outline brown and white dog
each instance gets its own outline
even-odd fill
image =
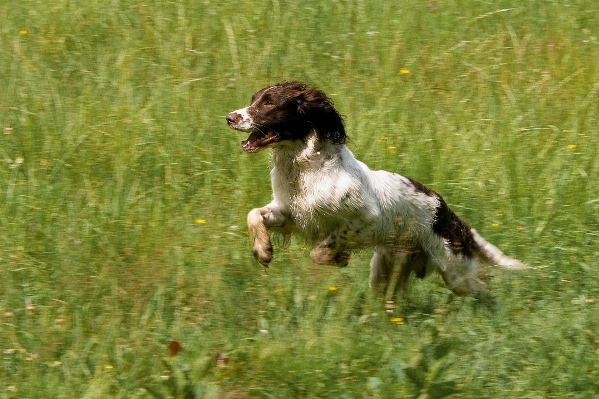
[[[510,269],[523,268],[523,263],[506,256],[456,216],[440,195],[409,178],[385,171],[374,171],[358,160],[345,145],[346,135],[342,119],[330,100],[323,92],[299,82],[286,82],[267,87],[254,94],[248,107],[231,112],[226,118],[230,128],[250,133],[248,139],[241,142],[243,150],[250,153],[271,147],[273,167],[271,174],[273,198],[267,206],[250,210],[247,220],[255,258],[265,267],[272,261],[273,252],[269,233],[280,233],[287,237],[298,234],[313,248],[309,255],[318,264],[347,265],[351,251],[373,248],[375,252],[370,263],[370,286],[388,286],[395,264],[399,266],[397,289],[403,287],[412,271],[420,278],[424,277],[429,259],[433,261],[448,287],[458,295],[486,292],[486,285],[480,280],[477,269],[480,262],[495,264]]]

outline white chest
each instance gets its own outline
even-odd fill
[[[362,218],[370,218],[379,211],[376,197],[367,192],[369,186],[366,175],[359,163],[344,145],[341,150],[337,147],[331,149],[323,148],[318,151],[302,151],[296,154],[273,151],[274,167],[271,174],[274,201],[292,218],[297,228],[306,236],[321,236],[351,219],[357,222]]]

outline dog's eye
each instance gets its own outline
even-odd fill
[[[274,105],[272,101],[268,100],[267,99],[264,103],[265,106],[272,106]]]

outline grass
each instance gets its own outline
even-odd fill
[[[599,10],[594,1],[421,1],[245,2],[116,2],[58,0],[40,7],[30,2],[5,1],[0,7],[0,219],[0,398],[396,398],[593,398],[599,394],[599,247],[599,155]],[[411,176],[441,193],[454,210],[492,242],[532,266],[516,274],[497,271],[491,284],[498,305],[491,309],[470,298],[452,298],[438,277],[412,283],[404,300],[388,313],[367,286],[369,254],[357,254],[346,269],[314,267],[300,241],[278,250],[270,270],[264,270],[251,258],[244,223],[247,211],[270,200],[268,153],[245,155],[239,147],[240,136],[224,124],[225,113],[246,105],[252,92],[276,81],[300,79],[329,92],[346,118],[350,149],[367,164]]]

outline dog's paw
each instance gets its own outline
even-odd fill
[[[253,254],[256,260],[265,267],[269,267],[268,266],[272,259],[273,255],[273,250],[272,246],[268,246],[254,245],[252,249]]]
[[[316,247],[310,252],[310,256],[313,261],[317,264],[324,265],[332,265],[336,266],[343,267],[347,266],[350,258],[350,253],[342,251],[335,251],[329,248],[323,247]]]
[[[253,214],[257,213],[255,208],[248,215],[248,227],[249,239],[252,243],[252,251],[255,258],[259,263],[267,268],[272,259],[273,255],[273,250],[268,232],[266,226],[261,222],[255,222],[257,217]]]

